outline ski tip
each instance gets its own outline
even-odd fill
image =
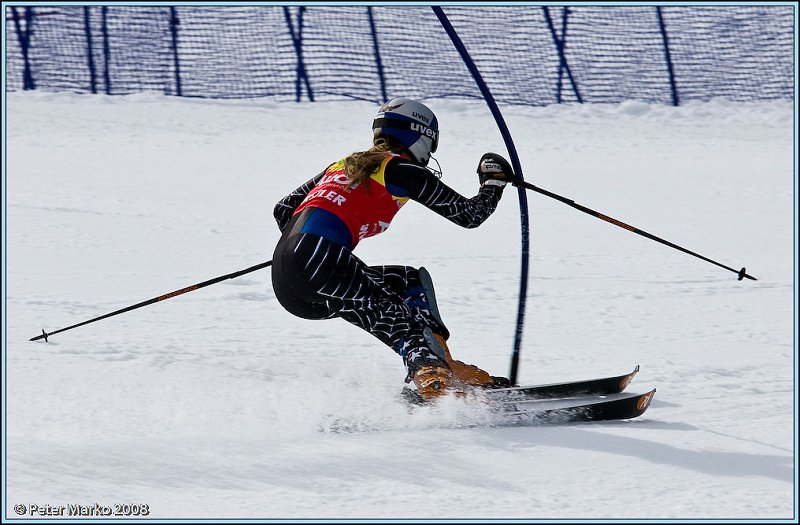
[[[646,393],[642,394],[639,398],[637,402],[637,408],[640,412],[640,414],[645,412],[650,405],[653,399],[656,392],[656,388]]]
[[[627,388],[635,376],[636,376],[640,369],[640,366],[637,364],[634,370],[630,373],[624,376],[621,380],[618,387],[618,392],[621,392]]]

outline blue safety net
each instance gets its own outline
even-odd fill
[[[270,97],[287,100],[333,100],[350,98],[381,102],[396,95],[420,99],[481,97],[470,75],[430,7],[411,5],[360,6],[118,6],[6,6],[6,90],[32,89],[86,93],[127,94],[148,91],[192,97],[227,98]],[[462,6],[444,7],[499,104],[549,105],[555,103],[641,101],[669,104],[723,97],[736,101],[792,99],[794,92],[794,9],[791,5],[641,6]]]

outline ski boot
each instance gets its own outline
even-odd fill
[[[408,372],[405,382],[409,383],[413,381],[417,389],[415,396],[420,401],[426,401],[436,397],[443,396],[450,392],[453,384],[453,373],[446,362],[426,344],[424,337],[417,335],[411,337],[400,353]]]
[[[474,365],[467,364],[461,361],[453,359],[451,355],[445,339],[442,335],[434,333],[428,326],[423,331],[426,340],[435,354],[446,362],[452,371],[453,379],[456,384],[467,385],[467,386],[485,388],[501,388],[511,386],[510,382],[507,378],[494,376]]]
[[[423,366],[413,373],[412,379],[417,388],[419,396],[425,401],[448,394],[451,391],[453,383],[453,375],[452,371],[444,367],[436,366]]]
[[[452,358],[446,342],[450,334],[441,317],[437,303],[432,279],[426,268],[419,267],[419,277],[424,293],[422,300],[430,327],[423,332],[426,340],[433,351],[451,367],[455,381],[464,385],[494,388],[501,388],[511,386],[510,381],[503,377],[492,376],[485,371],[474,365],[470,365]]]

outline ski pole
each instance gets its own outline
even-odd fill
[[[224,280],[235,278],[240,276],[266,267],[271,265],[273,261],[268,261],[251,267],[232,273],[218,277],[196,284],[126,307],[121,309],[89,320],[48,333],[43,329],[42,334],[30,339],[32,341],[43,339],[47,342],[49,336],[75,328],[116,315],[149,305],[217,283]]]
[[[739,270],[730,267],[670,242],[618,220],[605,215],[582,205],[576,203],[572,200],[551,192],[535,186],[522,180],[521,182],[513,182],[510,184],[528,189],[552,198],[564,203],[578,210],[598,218],[627,230],[663,244],[708,262],[737,274],[740,281],[745,278],[753,280],[758,280],[745,272],[747,268],[743,267]]]

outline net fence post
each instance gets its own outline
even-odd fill
[[[25,29],[22,29],[21,18],[17,7],[11,6],[12,18],[13,18],[15,31],[19,42],[23,61],[23,90],[30,90],[37,89],[33,76],[29,58],[30,40],[33,17],[33,8],[29,7],[24,8]]]
[[[557,99],[558,103],[562,103],[562,82],[563,72],[566,72],[578,102],[583,104],[583,100],[580,91],[573,75],[565,54],[567,24],[569,8],[564,7],[562,22],[562,34],[559,38],[547,5],[542,7],[547,24],[555,44],[559,57],[559,75]]]
[[[305,66],[304,61],[302,45],[303,31],[303,18],[306,11],[306,7],[301,5],[298,9],[297,22],[298,26],[295,32],[289,7],[284,5],[284,13],[292,41],[295,49],[297,60],[297,66],[296,70],[297,74],[295,83],[296,93],[296,101],[300,103],[302,96],[302,85],[305,84],[307,93],[310,101],[314,102],[314,96]]]
[[[375,60],[380,84],[381,94],[381,103],[388,100],[385,81],[384,70],[380,53],[376,26],[373,14],[372,7],[367,7],[369,21],[372,38]]]
[[[110,54],[111,54],[109,33],[108,28],[108,6],[102,6],[101,11],[101,17],[102,25],[101,25],[103,40],[103,63],[104,67],[103,74],[105,92],[108,96],[112,94],[112,89],[110,67]]]
[[[97,92],[96,68],[94,60],[93,38],[92,37],[90,17],[91,15],[91,7],[85,5],[83,9],[84,21],[84,30],[86,42],[86,56],[90,79],[90,90],[92,94],[96,94]]]
[[[664,47],[665,60],[669,76],[669,80],[671,92],[672,102],[673,106],[679,106],[679,98],[676,83],[673,64],[670,51],[669,40],[663,16],[662,7],[660,6],[656,6],[656,11],[660,30]]]
[[[180,62],[178,46],[178,32],[179,20],[176,7],[170,5],[170,23],[171,45],[173,58],[175,78],[175,94],[178,96],[182,96],[182,87],[180,69]]]

